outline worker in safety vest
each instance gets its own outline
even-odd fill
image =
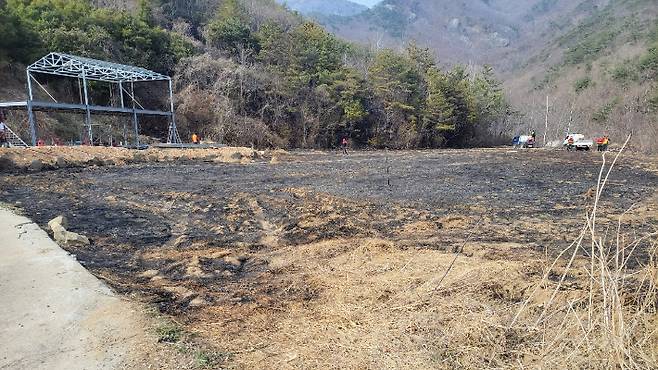
[[[567,142],[567,150],[572,150],[575,142],[573,136],[569,136]]]
[[[195,144],[199,144],[199,139],[196,133],[193,133],[192,138],[192,143]]]
[[[595,140],[595,141],[597,145],[597,151],[603,151],[602,149],[603,147],[604,137],[597,137]]]

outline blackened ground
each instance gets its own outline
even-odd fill
[[[1,175],[0,180],[0,201],[17,206],[44,228],[49,220],[62,214],[68,217],[72,230],[87,235],[93,241],[90,247],[71,250],[85,266],[120,290],[145,292],[162,303],[163,310],[180,315],[194,297],[202,296],[213,305],[225,302],[256,302],[262,306],[281,306],[288,299],[312,299],[315,293],[310,283],[303,289],[283,289],[285,276],[276,275],[258,255],[281,246],[300,245],[324,240],[374,237],[394,240],[398,246],[447,250],[459,247],[470,234],[472,240],[484,243],[511,242],[555,254],[572,241],[583,225],[586,210],[590,208],[602,162],[600,154],[553,151],[511,151],[502,149],[386,152],[357,152],[346,156],[320,152],[298,152],[294,161],[275,164],[258,162],[247,165],[196,162],[139,164],[120,167],[99,167],[58,170],[24,175]],[[657,174],[645,168],[646,160],[624,155],[612,173],[601,201],[600,218],[614,221],[631,206],[655,201]],[[646,218],[623,225],[626,233],[656,231],[658,219]]]

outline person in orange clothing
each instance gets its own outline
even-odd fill
[[[193,133],[192,136],[192,143],[195,144],[199,144],[199,139],[196,133]]]
[[[595,139],[597,146],[597,151],[601,152],[602,150],[603,152],[603,147],[605,139],[604,137],[598,137]]]
[[[573,136],[569,136],[567,140],[567,150],[570,151],[574,149],[574,144],[575,142]]]
[[[603,138],[602,147],[602,151],[607,151],[609,143],[609,138],[606,134]]]

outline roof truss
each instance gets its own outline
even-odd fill
[[[142,68],[88,58],[59,53],[50,53],[28,67],[29,72],[49,74],[75,78],[84,78],[90,80],[101,81],[113,83],[128,82],[134,82],[157,81],[170,80],[170,77]]]

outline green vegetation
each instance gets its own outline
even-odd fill
[[[630,81],[634,81],[638,79],[636,67],[632,61],[627,61],[614,67],[611,73],[612,78],[616,81],[622,83],[626,83]]]
[[[442,71],[429,50],[412,45],[405,51],[384,50],[374,53],[339,39],[318,25],[291,14],[272,0],[224,0],[216,10],[201,17],[198,13],[208,8],[207,2],[185,2],[169,0],[141,0],[133,13],[94,7],[89,0],[7,0],[0,13],[4,38],[0,44],[0,58],[27,63],[51,50],[111,60],[141,66],[174,75],[179,122],[183,136],[196,132],[205,137],[236,145],[332,148],[346,136],[356,145],[398,148],[478,145],[490,139],[488,126],[506,118],[507,103],[490,67],[475,75],[468,75],[460,65],[449,71]],[[164,29],[171,26],[172,17],[181,17],[190,27],[185,37]],[[382,17],[400,17],[381,6]],[[145,123],[142,127],[147,135],[151,127]]]
[[[247,22],[248,17],[245,11],[236,0],[226,0],[222,6],[217,17],[208,24],[207,31],[208,42],[213,46],[217,48],[226,50],[233,55],[237,55],[244,50],[253,50],[257,52],[259,48],[258,42],[252,33],[249,25]]]
[[[608,121],[610,116],[614,109],[620,103],[620,99],[621,98],[617,97],[611,101],[607,103],[599,110],[592,115],[592,120],[599,123],[604,123]]]
[[[143,0],[141,4],[141,11],[134,15],[124,11],[94,8],[88,0],[7,0],[0,8],[0,29],[4,38],[0,43],[0,58],[28,63],[50,51],[58,51],[104,59],[114,59],[168,73],[172,71],[179,60],[192,54],[192,47],[179,36],[152,24],[152,18],[149,11],[150,4]]]
[[[620,29],[611,28],[599,32],[588,34],[577,44],[568,48],[565,53],[564,62],[568,65],[574,65],[592,61],[604,51],[608,49],[616,38],[620,33]]]
[[[175,343],[180,341],[183,333],[182,329],[178,326],[172,323],[168,323],[161,326],[157,328],[158,342],[171,343]]]
[[[574,84],[574,88],[577,93],[579,93],[593,85],[593,81],[592,81],[591,77],[588,76],[577,80]]]
[[[405,12],[392,1],[388,1],[379,4],[368,11],[366,11],[364,15],[371,18],[372,23],[382,28],[393,37],[402,38],[409,24],[409,19],[410,15]]]
[[[469,76],[461,66],[447,72],[440,70],[431,52],[412,44],[403,52],[388,50],[373,53],[339,39],[315,23],[292,18],[287,23],[266,19],[255,23],[253,15],[237,1],[228,1],[209,23],[207,44],[208,54],[184,60],[179,66],[176,84],[182,91],[179,95],[180,121],[193,131],[227,142],[245,145],[297,147],[336,147],[343,137],[349,137],[354,144],[396,148],[458,146],[482,143],[489,135],[487,128],[489,124],[505,119],[507,104],[490,67],[475,76]],[[218,50],[225,58],[213,57]],[[209,102],[214,106],[202,105],[198,101]]]

